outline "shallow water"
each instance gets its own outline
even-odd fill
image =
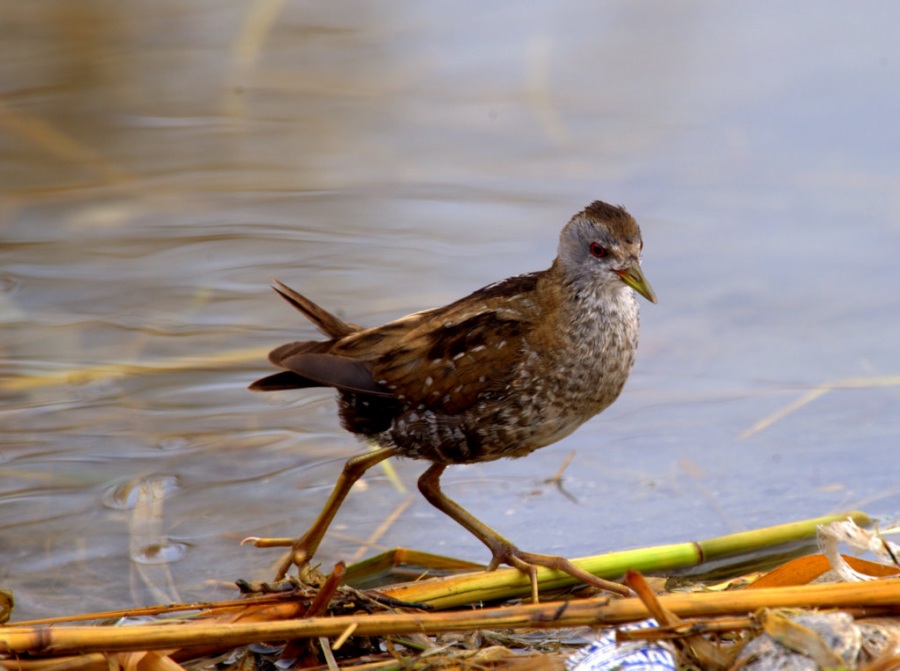
[[[266,285],[275,276],[353,321],[368,325],[449,301],[494,280],[549,265],[561,224],[594,198],[625,204],[643,224],[644,268],[661,302],[642,305],[642,341],[635,372],[618,403],[570,437],[525,459],[449,469],[445,491],[525,548],[571,556],[709,536],[854,508],[890,518],[900,511],[894,454],[900,437],[900,269],[899,48],[895,35],[900,9],[888,2],[849,6],[610,3],[591,9],[574,2],[521,2],[514,11],[478,4],[356,3],[317,7],[285,3],[268,22],[262,4],[135,2],[126,9],[98,2],[6,6],[0,77],[0,321],[0,423],[0,586],[15,590],[17,619],[233,593],[233,578],[268,578],[277,553],[238,546],[246,535],[295,535],[310,522],[345,460],[360,448],[338,425],[329,391],[254,395],[245,386],[270,370],[264,356],[273,345],[313,333]],[[408,498],[377,470],[352,494],[318,555],[325,565],[352,556],[375,527]],[[416,497],[377,547],[410,546],[486,562],[484,547]],[[574,502],[544,482],[575,451],[564,483]],[[403,460],[395,468],[410,491],[423,465]]]

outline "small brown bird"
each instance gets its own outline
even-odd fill
[[[305,534],[294,541],[247,539],[263,546],[290,544],[293,550],[281,564],[277,579],[283,578],[293,563],[302,569],[310,560],[353,483],[370,467],[394,455],[432,461],[417,483],[425,498],[480,539],[493,553],[488,571],[506,563],[529,574],[537,597],[536,565],[548,566],[605,589],[622,590],[621,586],[597,578],[560,557],[524,552],[440,492],[439,479],[447,465],[489,461],[504,457],[521,457],[563,438],[616,400],[630,374],[638,342],[639,310],[633,289],[653,303],[657,299],[639,264],[643,244],[638,224],[623,208],[596,201],[574,216],[561,232],[557,258],[547,270],[517,276],[489,285],[449,305],[415,313],[378,327],[367,329],[345,322],[279,282],[275,290],[320,329],[326,340],[288,343],[270,352],[269,361],[285,370],[252,383],[251,390],[266,391],[328,386],[339,391],[339,414],[345,429],[380,446],[378,450],[349,459],[319,517]]]

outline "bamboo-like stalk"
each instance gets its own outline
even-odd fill
[[[643,619],[649,616],[646,606],[637,598],[613,600],[604,598],[440,613],[416,613],[368,614],[258,623],[238,623],[198,621],[125,627],[0,627],[0,653],[10,654],[65,655],[103,651],[155,650],[203,646],[235,646],[258,642],[278,642],[297,638],[338,637],[349,627],[355,625],[355,636],[375,636],[472,630],[486,628],[550,628],[611,625]],[[888,607],[900,611],[900,578],[862,583],[846,583],[723,592],[703,592],[666,595],[659,598],[661,606],[681,617],[713,616],[752,612],[762,608],[837,608]]]
[[[686,542],[610,553],[571,560],[575,565],[601,578],[615,579],[630,569],[642,572],[662,572],[693,566],[709,561],[815,537],[818,525],[850,518],[862,527],[871,523],[866,513],[853,511],[692,542]],[[473,603],[511,598],[530,593],[529,578],[516,569],[501,569],[490,573],[481,572],[393,585],[379,590],[387,596],[410,603],[423,603],[438,609],[451,608]],[[544,568],[538,568],[538,578],[541,590],[556,589],[576,584],[577,580],[566,574]]]

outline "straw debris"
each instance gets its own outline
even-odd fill
[[[358,584],[374,577],[340,564],[316,586],[295,584],[290,591],[247,595],[231,601],[138,609],[18,623],[0,627],[0,667],[22,671],[166,671],[215,668],[230,671],[266,671],[276,668],[307,669],[510,669],[564,669],[564,659],[606,631],[617,630],[617,640],[673,645],[681,669],[770,669],[784,659],[802,660],[803,668],[854,668],[870,671],[900,667],[900,568],[890,562],[898,553],[885,536],[858,528],[867,519],[859,512],[816,524],[828,554],[805,554],[764,573],[757,572],[714,585],[699,575],[689,585],[667,589],[633,569],[625,572],[625,583],[638,595],[633,597],[560,593],[560,576],[548,575],[542,583],[541,603],[523,603],[510,576],[500,576],[506,595],[459,604],[460,594],[499,594],[503,589],[485,586],[483,581],[503,572],[465,574],[363,589],[346,584],[349,575]],[[745,566],[738,556],[752,550],[726,537],[695,543],[700,552],[716,550],[719,558],[732,553],[736,565]],[[836,554],[835,544],[849,539],[883,551],[881,562]],[[851,582],[820,582],[838,559],[860,577]],[[772,538],[786,539],[783,526],[750,534],[764,549]],[[405,551],[391,557],[428,564],[432,556]],[[653,617],[657,626],[622,630],[621,626]],[[795,537],[809,538],[809,524],[795,523]],[[363,563],[382,572],[387,562],[384,557]],[[447,571],[455,562],[440,558],[434,571]],[[403,596],[417,595],[416,604]]]

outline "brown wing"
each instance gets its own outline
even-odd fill
[[[381,327],[353,334],[335,344],[332,353],[352,358],[367,359],[371,365],[373,379],[407,403],[425,407],[445,414],[456,414],[468,408],[487,392],[503,388],[511,379],[519,362],[524,339],[532,330],[533,305],[531,293],[537,278],[536,274],[513,278],[485,288],[445,307],[414,314]]]
[[[463,411],[488,392],[505,387],[513,376],[523,348],[523,342],[533,329],[533,293],[540,273],[515,277],[484,288],[450,305],[410,315],[379,327],[361,330],[334,317],[304,297],[282,285],[280,293],[324,332],[338,336],[329,341],[289,343],[271,351],[270,361],[288,370],[257,381],[251,388],[262,391],[317,386],[330,386],[342,391],[378,397],[389,397],[451,415]]]
[[[468,408],[489,391],[503,388],[512,377],[520,356],[523,336],[529,325],[521,320],[500,317],[495,313],[483,313],[449,326],[438,324],[436,329],[419,335],[377,361],[374,370],[376,380],[383,381],[401,398],[447,414],[456,414]]]

